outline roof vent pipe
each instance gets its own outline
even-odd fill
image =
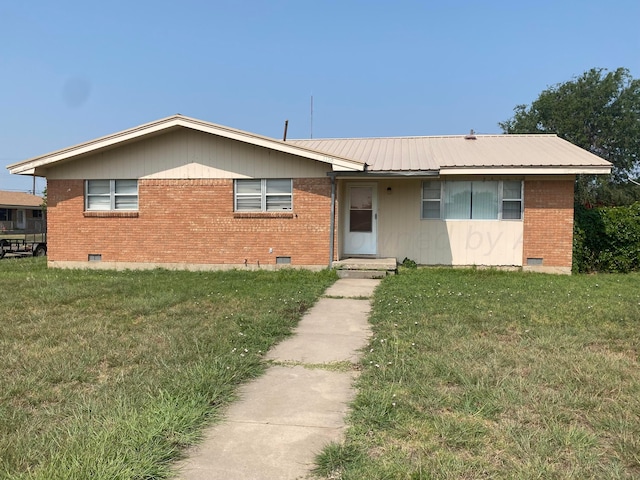
[[[286,141],[287,136],[288,124],[288,120],[289,119],[285,120],[284,129],[283,137],[283,141]]]
[[[477,138],[473,129],[471,129],[469,134],[464,137],[467,140],[476,140]]]

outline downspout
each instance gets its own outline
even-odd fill
[[[336,191],[336,179],[334,173],[328,173],[331,180],[331,191],[330,224],[329,253],[329,268],[331,270],[334,258],[335,240],[335,213]]]

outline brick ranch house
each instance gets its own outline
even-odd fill
[[[48,193],[48,263],[53,267],[217,269],[222,268],[274,268],[278,265],[322,269],[341,259],[355,257],[410,259],[422,265],[465,265],[514,266],[532,270],[571,272],[572,254],[574,180],[576,174],[609,174],[610,163],[553,135],[504,135],[294,140],[282,141],[178,115],[176,115],[8,166],[11,173],[46,177]]]
[[[0,233],[4,232],[23,231],[33,233],[40,233],[45,231],[44,228],[43,198],[38,196],[22,192],[0,191]]]

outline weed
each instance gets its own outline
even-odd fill
[[[407,257],[406,256],[400,265],[408,269],[415,269],[417,268],[417,264],[414,260],[410,259]]]

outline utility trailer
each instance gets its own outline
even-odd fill
[[[0,259],[1,259],[8,255],[16,257],[29,256],[45,256],[47,252],[46,234],[24,234],[19,237],[0,238]]]

